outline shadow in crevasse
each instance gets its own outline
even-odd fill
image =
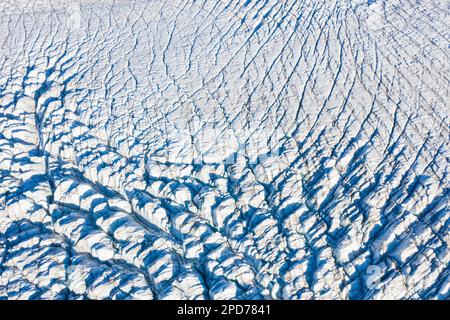
[[[3,247],[1,259],[0,276],[8,280],[7,285],[11,287],[8,290],[8,297],[11,298],[16,296],[20,298],[21,291],[14,291],[15,282],[20,281],[20,287],[27,286],[35,293],[28,297],[28,299],[40,299],[42,294],[50,289],[55,284],[62,286],[65,276],[52,273],[58,265],[61,265],[61,269],[65,269],[68,262],[68,255],[65,255],[66,249],[63,242],[57,242],[53,241],[57,236],[45,225],[39,222],[35,222],[25,219],[12,221],[3,233],[0,233],[0,243]],[[15,276],[23,272],[28,275],[17,279],[10,273],[3,274],[9,268],[13,268]],[[55,297],[55,299],[64,299],[66,291],[62,289]],[[37,271],[40,281],[33,281],[31,275]],[[63,253],[63,261],[59,262],[51,257],[56,256],[61,256]]]
[[[396,276],[395,274],[406,272],[403,266],[411,266],[410,273],[415,270],[414,260],[417,259],[417,254],[432,246],[435,239],[428,240],[418,246],[418,252],[412,255],[403,261],[398,260],[391,253],[406,239],[411,236],[415,235],[417,230],[421,230],[425,226],[431,227],[436,222],[441,220],[448,211],[442,204],[446,202],[450,193],[450,188],[444,188],[442,193],[438,195],[423,209],[419,212],[413,213],[417,218],[407,228],[399,234],[395,234],[395,239],[389,243],[382,254],[371,251],[376,248],[369,249],[373,254],[367,256],[362,264],[356,266],[357,271],[352,275],[355,279],[352,284],[349,297],[354,299],[367,298],[371,292],[375,293],[377,288],[369,288],[366,282],[369,275],[368,270],[369,265],[376,265],[391,264],[388,260],[393,262],[396,266],[394,270],[389,270],[381,274],[377,281],[381,282],[386,281]],[[419,185],[424,185],[423,182],[428,180],[430,176],[424,175],[417,175],[406,189],[401,183],[398,188],[394,189],[389,196],[387,203],[383,209],[389,208],[389,211],[382,211],[380,224],[376,226],[370,235],[370,239],[366,245],[366,249],[370,247],[375,241],[381,241],[380,237],[384,236],[389,227],[392,227],[403,222],[403,215],[412,213],[410,211],[403,209],[402,205],[415,194],[418,190]],[[443,245],[435,248],[436,255],[447,250],[448,250],[444,241]],[[399,202],[396,195],[403,190],[407,191],[403,196],[402,201]],[[426,288],[417,293],[422,297],[426,297],[427,292]],[[442,231],[448,227],[448,223],[441,226]],[[439,234],[440,230],[434,230],[434,234]],[[391,202],[394,204],[390,209],[389,205]]]

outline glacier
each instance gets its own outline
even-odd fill
[[[449,94],[450,7],[448,1],[420,0],[225,0],[1,0],[0,9],[0,299],[450,299]]]

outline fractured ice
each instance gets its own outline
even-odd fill
[[[447,1],[278,0],[139,0],[123,1],[3,0],[0,9],[0,299],[450,299],[449,120],[449,7]]]

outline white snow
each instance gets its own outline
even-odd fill
[[[343,0],[229,1],[189,0],[119,1],[13,0],[0,2],[0,240],[0,299],[450,299],[449,165],[449,8],[445,1],[347,1]]]

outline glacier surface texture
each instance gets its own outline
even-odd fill
[[[450,6],[448,0],[284,0],[77,0],[0,0],[0,299],[450,299],[449,103]]]

